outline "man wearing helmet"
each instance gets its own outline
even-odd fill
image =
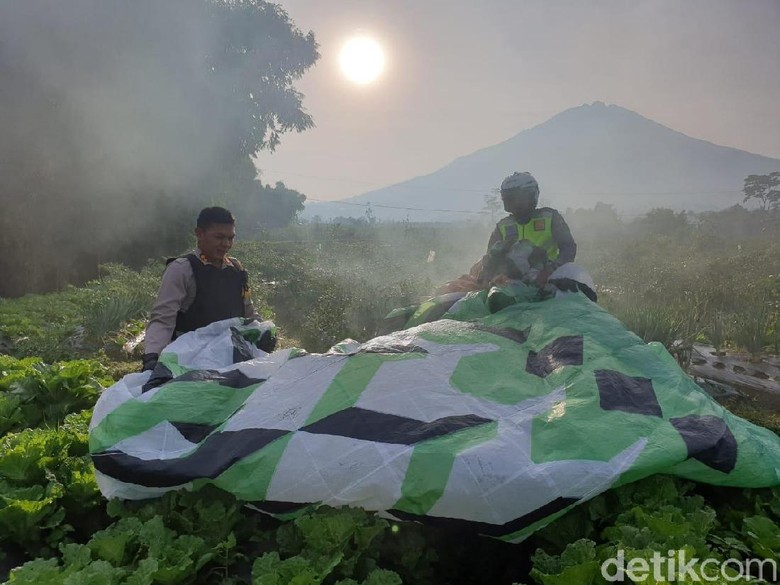
[[[487,254],[472,269],[472,274],[482,283],[489,283],[497,280],[516,279],[541,287],[545,285],[550,274],[560,265],[575,260],[576,246],[568,226],[559,212],[549,207],[537,208],[540,186],[529,172],[516,172],[504,179],[501,185],[501,196],[504,208],[510,215],[499,221],[489,240]]]

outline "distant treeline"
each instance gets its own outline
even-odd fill
[[[603,242],[605,238],[614,238],[629,235],[634,239],[643,235],[650,237],[667,236],[679,241],[687,241],[694,245],[717,246],[737,246],[743,241],[757,238],[780,237],[780,209],[748,209],[739,204],[723,210],[697,213],[660,208],[653,209],[641,215],[621,216],[614,206],[598,202],[593,209],[567,209],[564,215],[576,240],[586,245],[590,242]]]
[[[260,0],[233,2],[225,0],[71,0],[29,0],[4,4],[0,22],[0,298],[47,291],[94,277],[100,262],[119,261],[136,267],[151,257],[174,253],[189,245],[197,210],[217,203],[234,209],[243,233],[260,225],[283,225],[302,208],[304,196],[283,186],[262,186],[250,157],[263,148],[274,148],[283,132],[303,130],[313,125],[293,84],[318,58],[315,38],[298,30],[279,6]]]

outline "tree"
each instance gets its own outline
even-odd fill
[[[745,196],[742,202],[747,202],[752,199],[760,201],[761,209],[765,211],[771,209],[780,209],[780,172],[773,172],[767,175],[749,175],[744,182],[743,192]]]
[[[691,225],[686,211],[676,212],[667,208],[653,208],[644,215],[635,219],[632,223],[633,229],[640,233],[665,236],[679,236],[691,233]]]
[[[483,210],[490,213],[491,223],[495,223],[496,214],[500,212],[503,206],[500,196],[500,193],[498,189],[494,189],[489,193],[484,195],[484,203]]]
[[[376,215],[374,213],[370,202],[366,204],[366,209],[364,214],[366,222],[370,225],[374,225],[377,221]]]
[[[564,216],[577,242],[580,243],[609,240],[614,239],[623,233],[625,226],[613,205],[598,201],[592,209],[567,209]]]
[[[98,262],[111,260],[140,265],[150,256],[175,254],[187,244],[197,210],[216,201],[239,201],[257,196],[256,172],[249,157],[262,149],[274,149],[284,132],[305,130],[313,124],[293,83],[318,59],[315,38],[298,30],[279,6],[262,0],[46,0],[29,0],[4,4],[0,24],[0,241],[0,297],[43,291],[96,276]]]
[[[259,181],[255,181],[253,194],[249,197],[245,197],[235,204],[230,203],[230,208],[235,212],[242,237],[244,232],[241,226],[248,226],[250,233],[255,230],[265,228],[276,228],[285,227],[295,220],[299,212],[303,211],[306,196],[299,192],[286,187],[280,180],[274,186],[264,185]]]
[[[301,132],[314,124],[311,116],[304,111],[302,104],[303,95],[292,86],[319,57],[313,32],[303,35],[294,25],[281,7],[262,0],[212,0],[206,3],[209,7],[212,25],[219,34],[215,35],[206,62],[213,74],[213,87],[218,90],[219,101],[235,102],[237,106],[225,116],[234,126],[238,146],[242,148],[242,154],[255,154],[264,147],[273,150],[279,143],[281,134],[293,130]]]

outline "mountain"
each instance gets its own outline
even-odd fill
[[[504,177],[516,170],[530,171],[539,181],[541,192],[540,204],[560,208],[589,208],[599,201],[612,204],[623,213],[635,213],[658,207],[697,211],[721,209],[742,201],[743,179],[750,174],[765,174],[780,170],[780,161],[687,136],[619,106],[596,102],[566,110],[540,125],[530,128],[503,142],[458,158],[435,172],[337,202],[308,204],[305,215],[309,217],[363,216],[366,211],[365,204],[370,203],[373,214],[379,219],[410,219],[416,221],[461,219],[469,214],[418,210],[478,211],[484,208],[484,196],[497,187]]]

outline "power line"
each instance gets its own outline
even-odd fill
[[[735,194],[742,192],[738,190],[707,190],[705,191],[692,191],[670,192],[582,192],[565,192],[543,191],[544,195],[565,196],[577,195],[608,196],[669,196],[692,195]]]
[[[375,182],[350,177],[338,176],[337,177],[296,173],[263,168],[260,172],[267,171],[281,175],[286,175],[321,180],[340,181],[370,185],[374,185]],[[442,188],[437,186],[428,187],[424,186],[412,186],[401,184],[394,184],[382,187],[378,187],[375,189],[401,188],[405,188],[417,190],[438,190]],[[481,188],[473,189],[457,187],[443,187],[450,191],[484,193],[490,192],[492,188]]]
[[[333,200],[325,200],[313,198],[307,198],[308,201],[313,201],[323,203],[327,203],[343,205],[349,205],[363,207],[372,207],[413,211],[440,212],[472,214],[488,214],[488,211],[473,211],[461,210],[443,209],[421,208],[385,205],[381,204],[367,203],[366,204]]]
[[[423,208],[404,206],[398,206],[374,203],[360,203],[341,200],[326,200],[307,196],[307,201],[322,203],[353,206],[365,208],[377,208],[421,212],[452,213],[475,215],[489,215],[494,213],[488,210],[479,210],[475,211],[434,208]],[[545,191],[545,195],[558,197],[563,196],[625,196],[629,197],[652,196],[712,195],[717,194],[735,194],[735,190],[713,190],[709,191],[667,192],[584,192],[572,193],[549,191]],[[382,188],[403,188],[421,190],[438,190],[476,192],[487,194],[496,192],[498,188],[470,189],[443,187],[420,187],[397,184]],[[264,169],[272,172],[308,178],[331,180],[340,180],[369,184],[369,182],[347,177],[328,177]],[[633,214],[618,213],[618,217],[637,217],[646,215],[646,212]]]
[[[342,205],[348,205],[362,207],[366,208],[371,207],[383,208],[401,210],[414,211],[437,212],[458,213],[476,215],[491,215],[493,212],[486,210],[473,211],[445,209],[419,208],[396,206],[392,206],[380,204],[368,203],[359,203],[334,200],[325,200],[313,198],[307,198],[307,200],[322,203],[328,203]],[[617,217],[637,217],[646,216],[648,212],[632,213],[622,213],[616,212]],[[576,209],[571,210],[576,213]]]
[[[563,192],[543,190],[543,195],[556,196],[670,196],[693,195],[724,195],[742,193],[739,188],[727,189],[691,191],[628,192],[624,191],[614,192]],[[417,186],[400,183],[377,188],[376,190],[393,188],[398,189],[425,190],[425,191],[442,190],[458,192],[493,193],[498,190],[495,186],[473,189],[469,188],[442,186]],[[265,171],[285,175],[322,180],[343,181],[371,185],[375,182],[344,176],[327,176],[306,174],[262,168],[261,173]],[[328,200],[316,200],[324,202]]]

